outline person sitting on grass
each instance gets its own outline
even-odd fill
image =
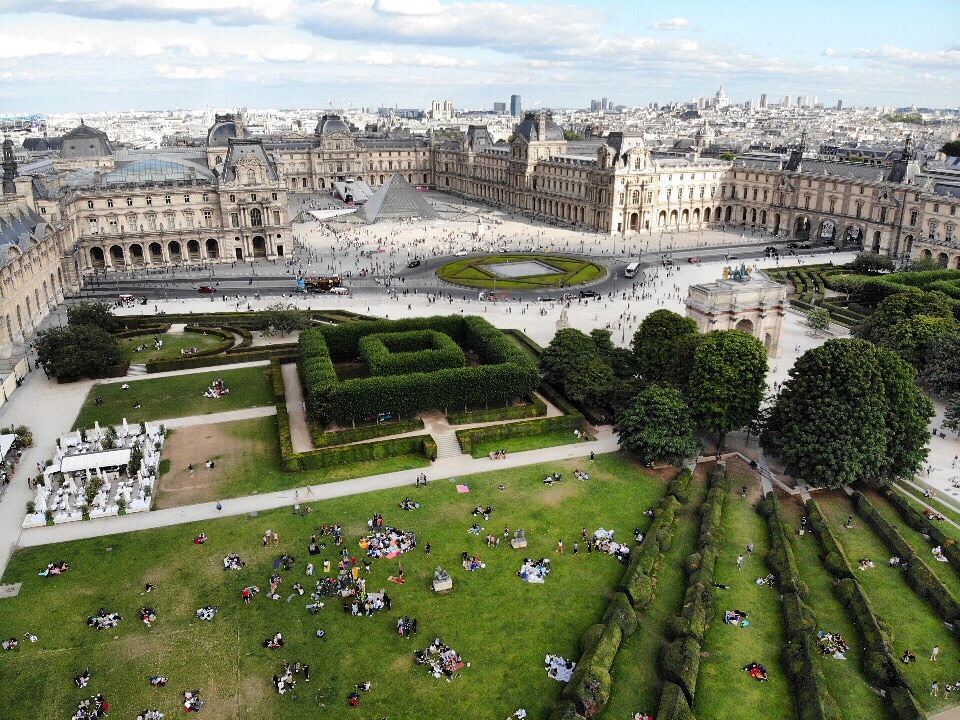
[[[148,627],[152,625],[157,619],[155,612],[152,608],[142,607],[140,611],[140,615],[141,619]]]
[[[902,658],[902,662],[906,664],[913,662],[916,662],[916,657],[914,653],[913,653],[908,649],[906,649]]]
[[[84,688],[89,684],[90,678],[90,673],[89,669],[85,669],[84,673],[80,675],[75,675],[74,678],[75,685],[79,688]]]
[[[154,676],[149,678],[150,684],[154,687],[162,687],[166,685],[168,681],[167,677],[161,676]]]
[[[725,612],[724,621],[725,623],[745,627],[749,625],[749,621],[745,620],[748,616],[747,612],[738,610],[728,610]]]
[[[272,637],[267,639],[263,642],[263,647],[269,649],[275,650],[280,649],[284,646],[284,641],[281,633],[279,632]]]
[[[183,694],[185,712],[200,712],[200,711],[205,703],[199,696],[201,690],[197,690],[185,691]]]
[[[748,672],[751,677],[761,682],[768,680],[768,675],[765,667],[757,663],[753,662],[741,669]]]

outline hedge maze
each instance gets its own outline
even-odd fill
[[[313,328],[301,333],[299,343],[299,369],[308,411],[314,420],[325,425],[331,422],[348,423],[386,413],[399,417],[409,417],[426,410],[462,410],[507,404],[511,401],[529,396],[539,384],[539,374],[535,361],[502,332],[478,316],[435,316],[426,318],[356,322]],[[380,374],[343,381],[338,378],[334,362],[355,361],[364,356],[372,373],[376,369]],[[471,353],[479,361],[477,365],[453,365],[465,352]]]

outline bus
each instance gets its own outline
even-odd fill
[[[330,292],[332,289],[340,286],[341,282],[339,274],[327,277],[305,278],[297,281],[297,290],[301,292],[311,292],[315,293]]]
[[[632,278],[636,276],[640,267],[640,263],[636,262],[628,264],[624,271],[624,277],[628,278]]]

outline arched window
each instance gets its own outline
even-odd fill
[[[256,184],[256,172],[252,169],[248,169],[246,176],[246,181],[248,185]]]

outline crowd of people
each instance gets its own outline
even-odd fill
[[[455,677],[457,672],[466,666],[458,653],[437,637],[426,649],[414,652],[416,665],[426,665],[431,675],[437,679],[445,676],[449,679]]]
[[[222,378],[219,378],[213,382],[209,388],[203,394],[205,398],[217,399],[221,398],[230,393],[230,391],[226,386]]]
[[[109,709],[109,704],[101,693],[79,701],[77,711],[73,716],[72,720],[95,720],[106,716]]]
[[[560,682],[569,682],[576,666],[575,662],[556,655],[547,654],[545,658],[545,662],[547,673],[549,677]]]
[[[44,570],[39,573],[39,576],[44,577],[50,577],[59,575],[69,570],[70,568],[69,564],[65,561],[61,561],[56,563],[49,563]]]
[[[243,561],[237,553],[231,553],[223,558],[223,565],[225,570],[238,570],[244,567],[246,563]]]
[[[831,633],[820,630],[818,633],[818,646],[821,653],[836,659],[846,659],[846,654],[849,650],[849,647],[840,633]]]
[[[414,532],[407,532],[391,527],[383,527],[382,518],[380,518],[380,523],[375,531],[367,535],[359,541],[359,545],[370,558],[382,558],[391,559],[411,550],[416,547],[416,537]]]
[[[748,613],[740,610],[725,610],[724,623],[744,627],[749,626]]]
[[[116,627],[123,618],[119,613],[115,612],[109,613],[102,607],[96,615],[88,618],[87,623],[88,627],[94,627],[98,630],[106,629]]]
[[[525,558],[520,570],[515,574],[526,582],[539,584],[543,584],[551,571],[551,564],[549,558],[542,558],[538,560],[533,560],[529,558]]]

